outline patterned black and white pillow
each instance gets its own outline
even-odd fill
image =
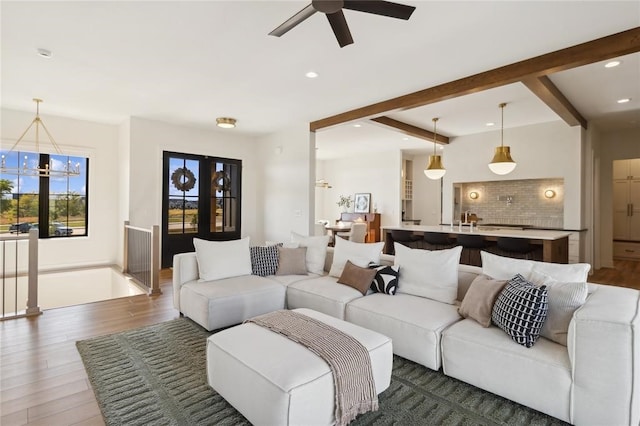
[[[378,270],[370,287],[373,292],[383,293],[390,295],[395,295],[398,287],[399,266],[393,266],[379,265],[372,262],[367,267]]]
[[[492,321],[516,342],[528,348],[532,347],[539,337],[548,312],[548,292],[546,286],[538,287],[518,274],[509,281],[497,298],[492,311]]]
[[[252,268],[252,274],[255,275],[262,276],[275,275],[278,265],[278,245],[272,245],[268,246],[250,246],[250,252]]]

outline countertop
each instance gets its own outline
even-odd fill
[[[475,226],[471,232],[469,226],[463,226],[461,231],[457,225],[452,226],[446,225],[433,225],[429,226],[421,225],[407,226],[383,226],[382,230],[402,230],[416,232],[436,232],[452,234],[471,234],[498,237],[507,237],[546,240],[556,240],[568,237],[571,233],[570,231],[552,230],[526,229],[509,229],[489,230],[483,229],[481,224],[479,229]]]

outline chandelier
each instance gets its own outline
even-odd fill
[[[28,160],[28,156],[25,156],[20,166],[19,162],[14,166],[7,166],[7,160],[6,155],[2,154],[0,161],[0,174],[28,176],[53,177],[71,177],[80,175],[80,163],[72,165],[70,159],[61,167],[53,167],[51,161],[42,167],[38,164],[34,166],[30,166]],[[33,100],[36,104],[36,116],[10,149],[8,153],[12,153],[35,124],[35,142],[36,152],[40,152],[39,145],[39,141],[40,127],[42,127],[55,151],[58,155],[63,155],[61,150],[48,130],[39,115],[39,105],[43,99],[34,98]]]

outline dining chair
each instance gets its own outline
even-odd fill
[[[367,231],[368,227],[367,223],[353,223],[349,232],[338,232],[337,236],[347,239],[350,241],[358,243],[364,243],[366,239]]]

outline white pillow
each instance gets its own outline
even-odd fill
[[[508,257],[500,256],[485,251],[481,251],[482,269],[483,274],[497,280],[508,280],[512,278],[517,274],[522,275],[526,280],[529,277],[534,265],[534,261],[521,259],[516,259]]]
[[[512,278],[517,274],[521,274],[526,279],[530,281],[531,272],[534,271],[547,275],[557,281],[572,282],[586,282],[591,265],[585,263],[571,264],[561,264],[520,259],[516,259],[497,255],[482,251],[481,253],[483,274],[499,280],[508,280]]]
[[[332,266],[328,275],[339,278],[341,276],[347,260],[359,267],[368,267],[370,262],[379,263],[382,250],[384,246],[384,242],[374,243],[356,243],[340,238],[336,238],[335,243]]]
[[[570,282],[586,282],[591,265],[586,263],[568,264],[563,264],[543,262],[534,262],[532,272],[535,272],[543,274],[557,281]]]
[[[252,271],[249,243],[250,245],[249,236],[238,240],[224,241],[211,241],[194,238],[193,242],[196,252],[200,281],[207,281],[245,275],[251,275]]]
[[[547,317],[543,325],[540,335],[548,339],[563,345],[567,347],[567,335],[570,322],[576,309],[585,304],[588,293],[588,284],[585,282],[564,282],[556,280],[549,276],[538,272],[534,270],[529,280],[539,286],[546,285],[548,293],[548,312]]]
[[[291,241],[299,244],[300,247],[306,247],[306,266],[308,272],[320,275],[324,275],[324,266],[327,248],[330,236],[312,236],[308,237],[292,232],[291,235]]]
[[[458,281],[458,266],[462,249],[462,245],[449,249],[432,251],[419,249],[412,249],[394,242],[395,256],[394,265],[400,267],[397,292],[424,297],[450,304],[454,304],[457,297]]]

